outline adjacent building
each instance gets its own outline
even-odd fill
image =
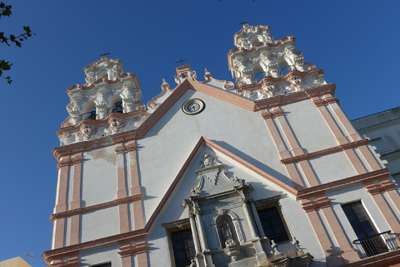
[[[54,211],[50,218],[54,224],[52,248],[41,255],[52,266],[142,267],[147,266],[235,267],[244,266],[388,266],[400,264],[399,238],[400,200],[398,182],[399,118],[397,109],[357,120],[351,124],[335,96],[336,85],[325,82],[323,69],[305,61],[302,53],[295,48],[295,38],[290,36],[275,41],[268,26],[244,26],[234,37],[234,48],[228,52],[228,68],[232,73],[233,81],[218,80],[207,70],[201,80],[188,64],[177,68],[175,89],[163,80],[160,94],[143,104],[140,84],[135,74],[125,72],[121,61],[105,58],[84,68],[86,84],[70,86],[67,91],[71,101],[66,107],[70,115],[57,131],[61,145],[52,151],[58,162],[58,181]]]

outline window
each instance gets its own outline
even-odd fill
[[[276,243],[288,241],[289,237],[287,233],[286,226],[279,211],[277,206],[266,208],[267,209],[258,210],[258,213],[264,233],[270,240],[274,240]]]
[[[194,258],[195,254],[195,249],[192,234],[191,229],[185,229],[187,230],[183,230],[171,233],[171,238],[173,250],[174,251],[175,265],[177,267],[185,267],[190,265],[191,264],[191,260]]]
[[[378,254],[383,253],[388,251],[387,247],[380,236],[375,229],[370,219],[362,205],[361,201],[357,201],[349,204],[341,205],[350,223],[358,238],[359,239],[352,242],[361,247],[359,249],[369,257]]]
[[[122,102],[117,102],[114,106],[112,112],[123,113],[123,109]]]

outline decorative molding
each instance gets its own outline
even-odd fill
[[[73,255],[75,256],[69,256],[68,260],[64,261],[55,261],[55,262],[50,264],[49,267],[79,267],[80,263],[80,259],[78,255]]]
[[[366,182],[383,179],[389,177],[389,172],[387,168],[381,169],[376,171],[372,171],[367,173],[331,182],[319,185],[304,189],[298,191],[297,194],[298,199],[305,199],[309,198],[313,196],[324,194],[328,190],[361,182]]]
[[[371,195],[375,195],[397,189],[396,188],[396,183],[390,180],[385,180],[381,182],[379,183],[381,184],[374,184],[366,185],[366,189]]]
[[[57,169],[58,169],[65,166],[71,166],[82,162],[83,160],[83,159],[82,155],[76,155],[75,157],[71,158],[63,158],[57,165]]]
[[[303,91],[294,92],[288,95],[278,95],[273,97],[255,101],[254,103],[255,107],[254,111],[257,111],[269,108],[285,105],[289,104],[312,98],[313,97],[328,94],[334,95],[335,91],[336,85],[332,83],[328,83],[330,84],[326,84],[302,90]]]
[[[342,144],[338,146],[329,148],[322,150],[317,151],[296,156],[285,158],[280,161],[283,164],[288,164],[306,160],[331,154],[343,151],[348,149],[352,149],[361,146],[369,144],[369,139],[364,139],[356,141],[345,143],[347,144]]]
[[[50,220],[54,223],[55,220],[58,219],[72,216],[74,215],[86,213],[103,209],[115,206],[140,200],[142,200],[144,196],[143,194],[136,194],[138,195],[129,196],[124,198],[120,198],[112,201],[106,202],[99,204],[81,208],[73,209],[67,211],[56,213],[50,216]]]
[[[119,249],[118,254],[122,255],[121,256],[121,258],[133,256],[138,255],[136,254],[146,253],[149,247],[148,243],[145,241],[140,241],[133,245],[128,244],[126,245],[122,245]]]
[[[326,197],[319,197],[321,198],[317,198],[315,201],[307,200],[303,200],[301,206],[302,204],[302,207],[306,213],[309,212],[318,210],[323,208],[330,207],[330,205],[331,201]]]
[[[143,229],[133,231],[129,232],[115,235],[102,238],[91,241],[85,242],[78,244],[59,248],[43,252],[40,256],[48,263],[56,259],[60,259],[71,254],[78,254],[81,250],[95,247],[116,242],[123,243],[139,240],[143,240],[147,236],[147,232]]]
[[[321,99],[316,99],[314,100],[313,98],[313,102],[316,107],[330,105],[328,104],[335,103],[339,103],[339,100],[336,98],[332,96],[329,96],[329,97]]]
[[[103,83],[110,84],[114,84],[119,83],[122,79],[126,77],[130,77],[134,78],[138,85],[139,85],[136,74],[126,72],[121,75],[115,80],[114,81],[104,78],[97,79],[96,81],[95,81],[89,86],[85,84],[84,85],[76,84],[73,85],[67,88],[67,92],[68,94],[72,91],[79,89],[84,90],[90,90],[96,86],[97,85]]]
[[[276,108],[278,109],[275,109],[269,112],[266,111],[261,113],[261,116],[265,119],[275,118],[279,116],[283,116],[284,115],[284,111],[280,108]]]

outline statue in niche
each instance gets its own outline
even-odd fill
[[[229,224],[225,221],[223,221],[222,230],[222,231],[225,241],[226,242],[231,239],[232,239],[232,232],[231,232]]]

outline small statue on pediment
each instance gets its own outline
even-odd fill
[[[201,164],[200,168],[204,168],[209,166],[212,165],[214,160],[211,157],[208,153],[205,153],[203,156],[202,166]]]

